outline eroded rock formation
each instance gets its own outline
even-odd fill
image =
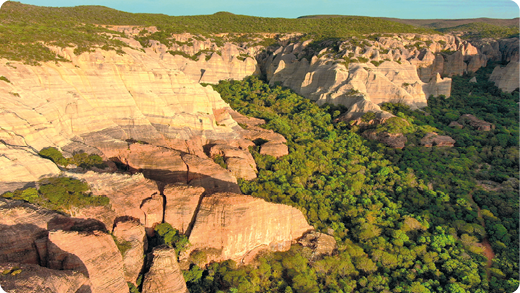
[[[162,246],[161,247],[157,247],[148,255],[149,263],[149,271],[145,274],[142,292],[145,293],[167,293],[171,292],[188,293],[185,281],[179,265],[177,261],[177,255],[174,249]]]
[[[420,143],[422,146],[429,147],[435,146],[442,147],[453,147],[456,141],[452,138],[449,136],[439,135],[435,132],[431,132],[426,134],[426,136],[421,139]]]
[[[199,211],[189,238],[191,244],[190,251],[204,250],[217,251],[213,255],[208,254],[208,262],[212,260],[217,261],[231,259],[241,262],[248,253],[260,247],[275,251],[283,251],[288,249],[293,241],[300,237],[306,232],[313,229],[307,222],[301,212],[295,208],[279,204],[269,203],[261,199],[230,193],[217,193],[206,197],[202,201]]]
[[[489,80],[494,82],[496,86],[505,92],[512,92],[520,87],[520,77],[519,73],[520,69],[519,66],[519,62],[515,61],[511,61],[505,67],[497,66],[494,69],[489,79]]]

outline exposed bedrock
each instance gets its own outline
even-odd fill
[[[487,65],[488,61],[499,61],[506,62],[518,60],[518,39],[512,39],[471,43],[451,35],[433,35],[402,34],[392,36],[378,37],[377,41],[369,39],[334,43],[309,55],[309,41],[301,43],[294,43],[279,48],[270,54],[264,54],[258,59],[271,85],[279,83],[320,104],[326,103],[339,104],[349,107],[345,120],[357,120],[364,112],[381,112],[379,105],[385,102],[400,102],[410,105],[412,109],[426,106],[426,100],[431,95],[442,95],[449,96],[451,92],[451,76],[475,71]],[[512,70],[497,71],[497,85],[500,78],[508,79]],[[514,82],[503,81],[505,84]],[[389,117],[379,117],[384,120]]]
[[[173,69],[156,55],[126,48],[124,56],[112,51],[97,50],[77,56],[73,54],[71,48],[57,50],[62,56],[66,56],[72,62],[48,62],[38,66],[26,65],[20,62],[0,62],[0,74],[10,81],[0,81],[0,123],[2,127],[0,131],[0,153],[3,167],[0,171],[2,182],[33,182],[45,176],[58,174],[60,169],[35,154],[42,148],[52,146],[60,148],[69,155],[76,151],[104,154],[106,158],[117,157],[127,149],[130,142],[140,142],[197,155],[203,155],[202,146],[210,139],[236,139],[240,137],[233,128],[239,127],[224,109],[229,106],[209,87],[203,87],[187,78],[181,71]],[[143,169],[148,168],[146,160],[141,159],[133,151],[129,158],[136,162],[137,166]]]
[[[154,247],[152,252],[147,257],[149,270],[144,276],[142,293],[168,293],[170,292],[188,293],[185,281],[177,259],[177,255],[174,249],[164,246]]]
[[[302,213],[298,209],[284,205],[265,202],[264,200],[248,196],[229,193],[216,193],[203,198],[189,238],[191,244],[189,252],[200,251],[206,252],[207,257],[206,262],[230,259],[241,262],[246,258],[251,259],[248,255],[253,252],[259,252],[258,248],[280,251],[288,250],[291,244],[306,232],[313,229],[307,222]]]

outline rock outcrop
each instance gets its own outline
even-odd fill
[[[125,281],[135,284],[144,264],[144,253],[147,249],[147,240],[144,227],[136,221],[128,220],[118,222],[114,228],[113,233],[117,240],[125,246],[126,251],[122,252],[124,268],[124,273]]]
[[[404,148],[407,141],[407,138],[402,133],[398,133],[378,132],[376,130],[370,129],[372,130],[367,130],[362,133],[362,136],[368,139],[378,141],[388,146],[393,148],[400,149]]]
[[[0,272],[9,272],[0,276],[0,287],[6,292],[14,292],[35,293],[48,292],[71,293],[85,293],[90,292],[90,284],[88,279],[84,274],[74,271],[67,270],[61,271],[41,267],[37,265],[13,263],[0,263]]]
[[[128,292],[128,288],[123,273],[123,263],[121,255],[112,238],[109,234],[103,233],[96,231],[89,233],[72,232],[62,231],[49,232],[48,255],[48,268],[63,270],[65,269],[78,271],[88,276],[91,284],[91,289],[93,293],[100,292]]]
[[[421,139],[420,144],[425,147],[430,147],[434,146],[443,147],[453,147],[456,141],[452,138],[449,136],[438,135],[436,132],[431,132],[426,134],[426,136]]]
[[[1,62],[0,75],[5,76],[10,82],[1,81],[0,124],[2,124],[0,153],[3,160],[2,182],[32,182],[49,175],[58,175],[59,169],[50,162],[37,156],[36,152],[45,147],[54,146],[70,153],[83,150],[102,154],[106,158],[114,157],[129,160],[138,169],[163,167],[151,164],[136,153],[136,142],[129,147],[128,141],[144,142],[159,147],[197,154],[203,154],[202,146],[207,139],[235,139],[241,137],[232,129],[238,126],[223,109],[229,106],[209,87],[203,87],[192,81],[179,70],[171,69],[170,65],[156,55],[126,48],[125,55],[119,55],[114,51],[98,50],[75,56],[72,48],[55,49],[57,53],[72,61],[70,63],[52,62],[44,63],[40,66],[32,66],[17,62]],[[218,121],[227,121],[223,127]],[[154,164],[161,164],[162,160],[157,160]]]
[[[191,244],[190,251],[204,250],[217,252],[208,256],[207,262],[231,259],[241,262],[248,253],[260,247],[276,251],[288,250],[292,242],[311,229],[300,210],[288,206],[265,202],[264,200],[248,196],[229,193],[217,193],[203,198],[199,211],[189,238]]]
[[[493,125],[493,124],[480,119],[470,114],[464,114],[459,118],[458,122],[463,125],[467,125],[471,127],[476,130],[483,131],[490,131],[494,129],[495,129],[495,125]]]
[[[496,86],[505,92],[512,92],[520,87],[519,62],[515,61],[511,61],[505,67],[497,66],[494,69],[489,79],[489,80],[494,82]]]
[[[178,185],[169,185],[164,188],[163,193],[165,197],[165,201],[164,222],[171,224],[173,228],[177,229],[181,233],[186,234],[191,223],[194,219],[198,207],[205,192],[204,188],[200,187],[194,187],[177,184]]]
[[[330,255],[334,252],[337,247],[334,237],[326,234],[314,231],[310,231],[312,232],[307,233],[301,238],[298,241],[299,244],[305,247],[311,248],[313,252],[313,257],[316,258],[325,255]]]
[[[170,293],[168,292],[188,293],[185,281],[179,265],[177,261],[177,256],[175,250],[171,248],[161,246],[159,247],[155,247],[153,251],[148,255],[149,262],[148,264],[149,270],[145,275],[143,282],[143,287],[142,292],[145,293]]]

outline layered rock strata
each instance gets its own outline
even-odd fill
[[[301,211],[291,207],[279,204],[268,203],[261,199],[229,193],[217,193],[203,198],[199,211],[189,238],[191,244],[190,251],[204,250],[216,252],[209,255],[207,262],[231,259],[241,262],[248,253],[259,247],[264,247],[273,251],[283,251],[289,248],[293,240],[299,238],[306,232],[313,229],[306,221]]]
[[[72,62],[44,63],[40,66],[31,66],[18,62],[0,61],[0,75],[5,77],[7,81],[0,81],[0,123],[2,127],[0,134],[1,143],[0,151],[3,159],[2,182],[33,182],[44,176],[57,175],[60,171],[48,161],[36,156],[37,151],[49,146],[55,146],[69,153],[81,150],[131,162],[139,169],[162,168],[160,159],[155,161],[155,165],[139,156],[135,143],[129,149],[129,141],[148,143],[155,146],[198,155],[204,154],[202,147],[208,139],[236,139],[241,137],[232,129],[238,126],[225,111],[218,111],[227,107],[218,94],[209,87],[203,87],[193,82],[181,71],[173,69],[156,55],[126,48],[124,56],[112,51],[98,50],[75,56],[71,48],[53,50]],[[186,167],[178,155],[177,161],[185,172]],[[177,168],[173,161],[169,168]],[[225,121],[225,126],[220,122]]]
[[[127,247],[122,256],[123,257],[124,273],[125,281],[132,283],[135,285],[144,263],[144,253],[147,249],[147,240],[144,227],[136,221],[128,220],[118,222],[114,228],[113,233],[117,240],[118,241],[124,243]]]
[[[149,262],[148,266],[149,270],[145,275],[143,282],[143,287],[142,292],[145,293],[170,293],[168,292],[188,293],[185,281],[179,265],[177,261],[177,255],[174,249],[162,246],[160,247],[155,247],[153,251],[148,256]]]

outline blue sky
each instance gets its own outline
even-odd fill
[[[426,19],[439,18],[475,18],[479,17],[500,18],[512,18],[520,16],[519,6],[511,0],[381,0],[270,0],[223,0],[217,1],[213,0],[18,0],[23,3],[44,6],[102,5],[124,11],[131,12],[161,13],[171,15],[190,15],[211,14],[221,11],[226,11],[239,14],[268,17],[279,17],[294,18],[305,15],[328,14],[352,15]]]

